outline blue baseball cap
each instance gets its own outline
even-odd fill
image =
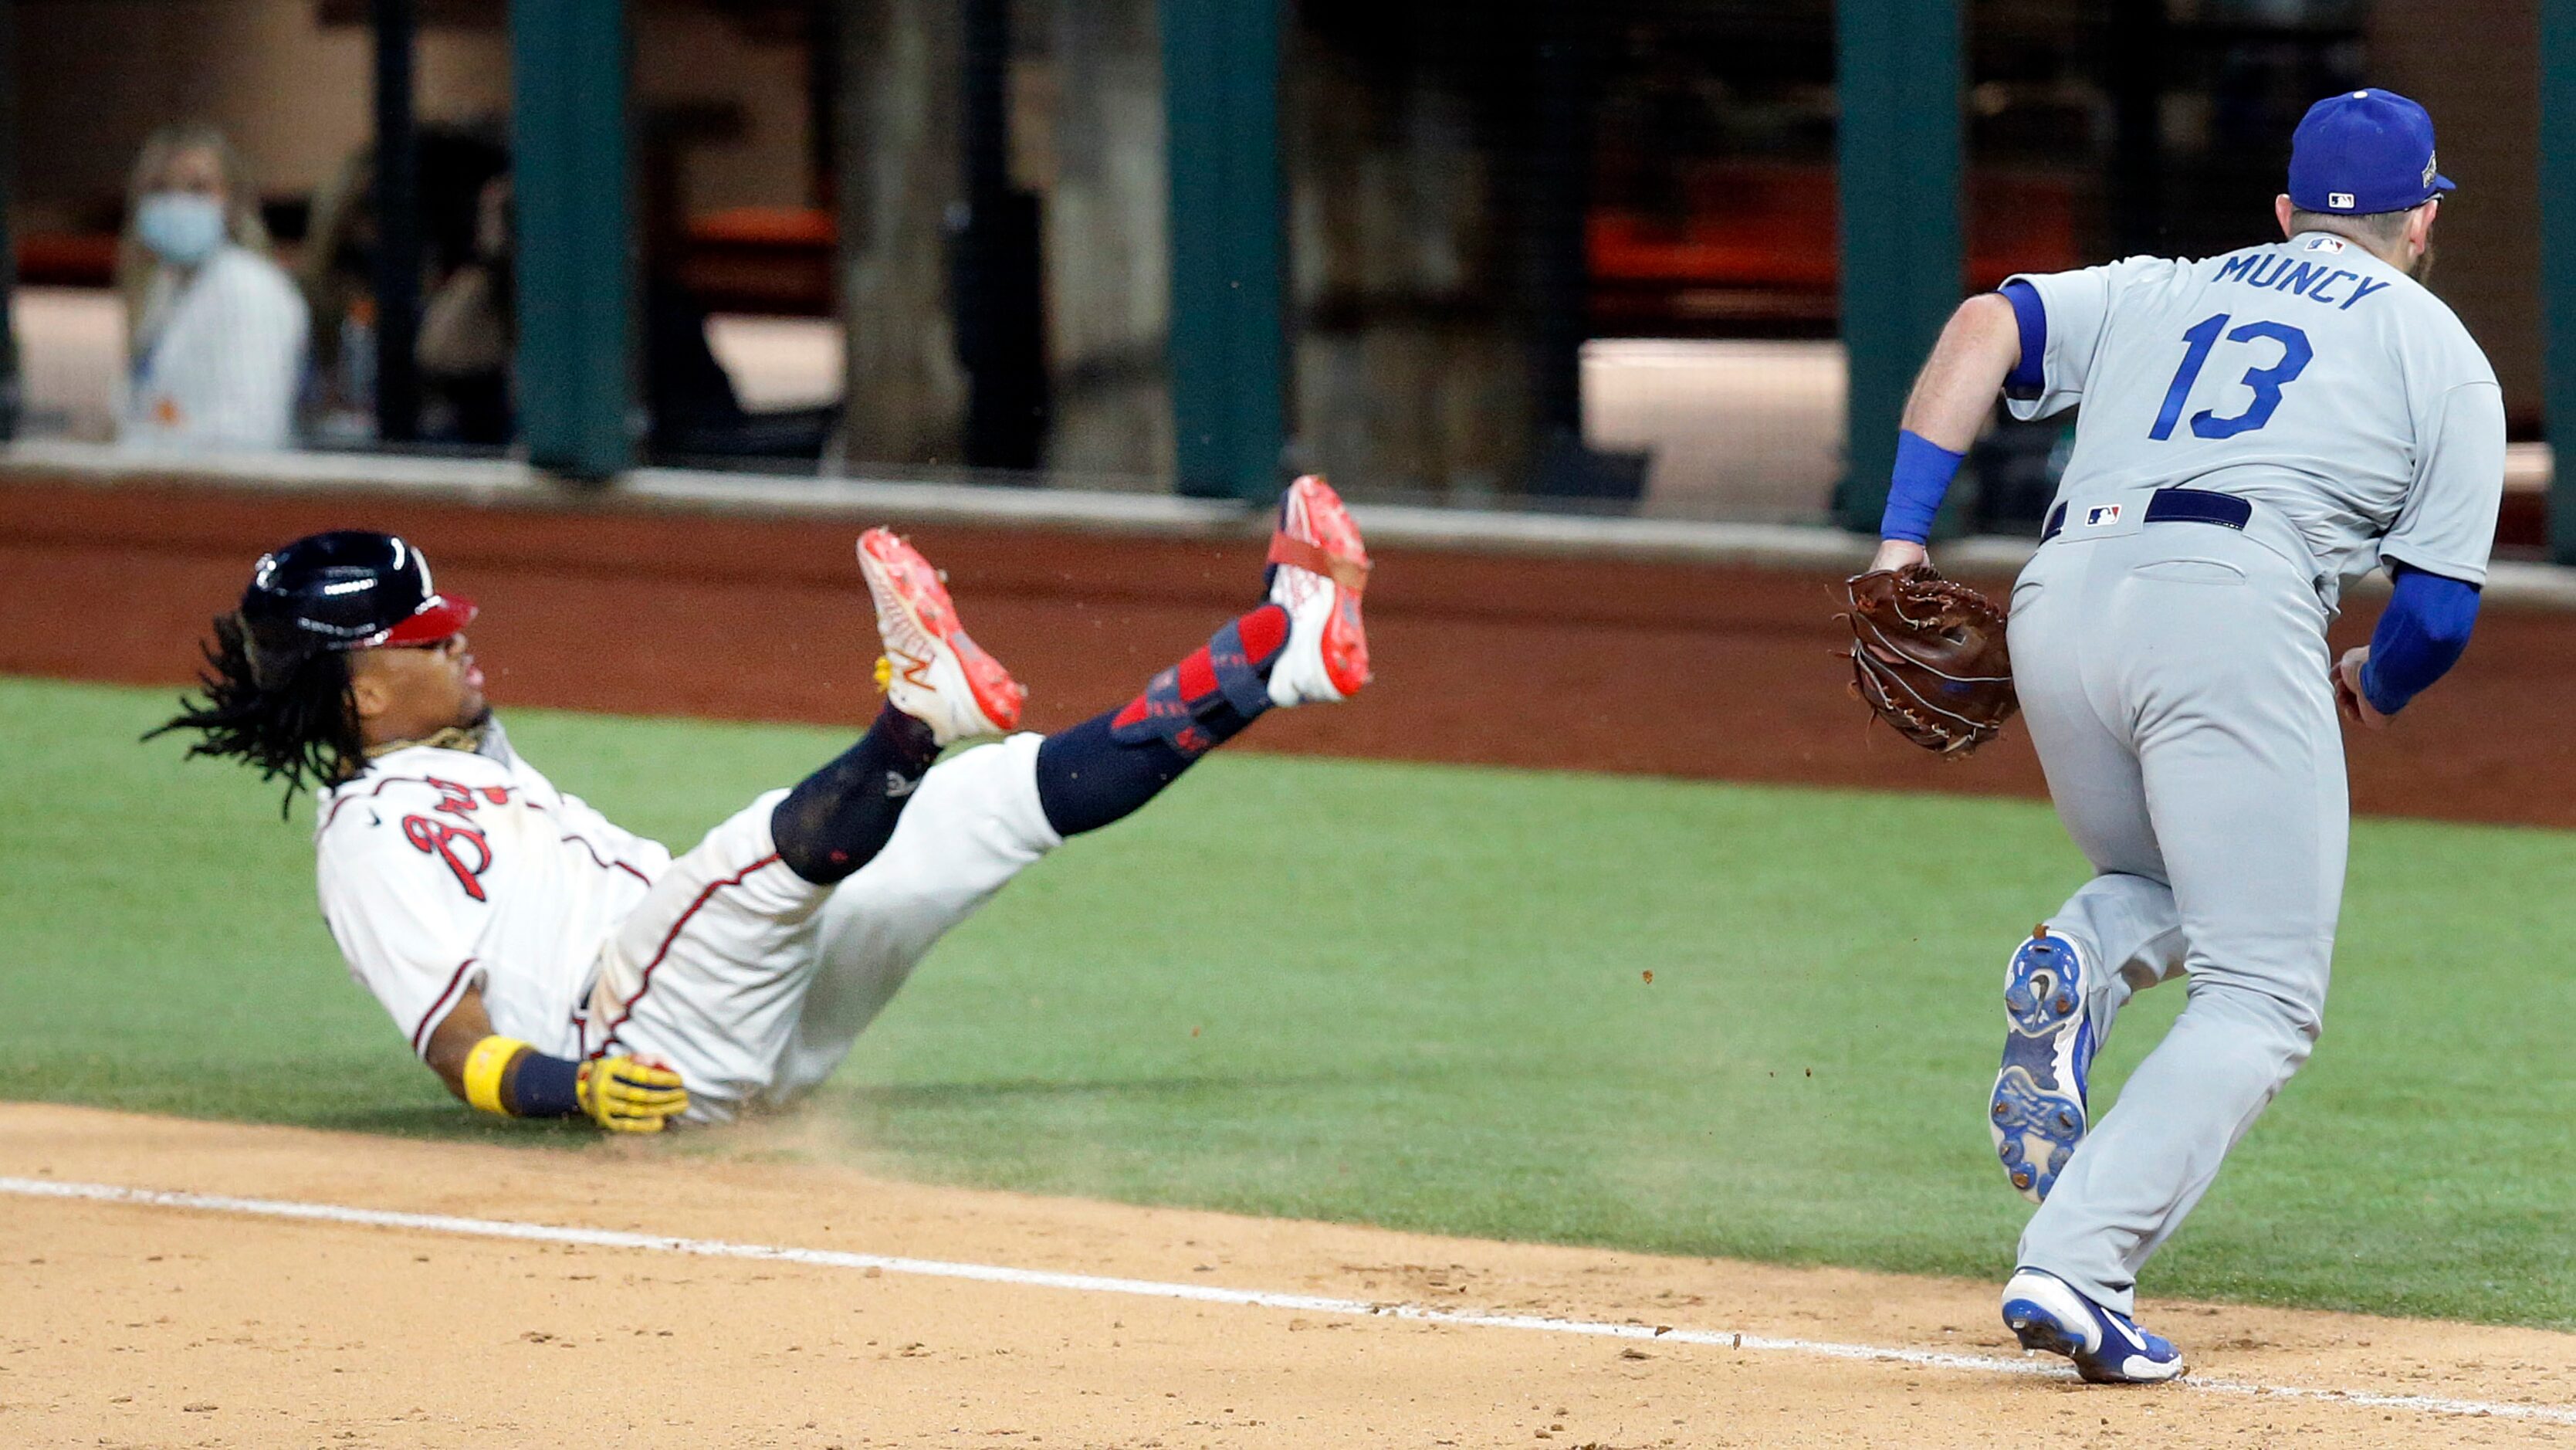
[[[2297,209],[2321,213],[2361,215],[2408,210],[2455,186],[2451,180],[2436,173],[2433,123],[2420,104],[2384,89],[2367,88],[2330,96],[2311,106],[2294,132],[2287,190]]]

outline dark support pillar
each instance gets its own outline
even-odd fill
[[[2113,136],[2110,201],[2116,249],[2118,255],[2162,253],[2165,211],[2161,99],[2166,71],[2165,46],[2170,25],[2164,0],[2111,0],[2110,46],[2106,61],[2113,113]]]
[[[2554,460],[2548,505],[2549,546],[2555,562],[2576,564],[2576,0],[2542,0],[2540,18],[2540,194],[2546,426]]]
[[[1524,212],[1528,239],[1528,335],[1536,465],[1531,484],[1534,493],[1553,496],[1634,498],[1645,481],[1640,459],[1594,453],[1583,442],[1580,350],[1590,331],[1586,221],[1590,202],[1594,133],[1594,12],[1582,4],[1543,5],[1535,11],[1532,157]]]
[[[1161,0],[1167,127],[1172,286],[1169,352],[1180,493],[1266,502],[1277,490],[1286,430],[1286,350],[1282,174],[1279,145],[1280,0]]]
[[[1847,528],[1875,532],[1884,505],[1904,398],[1914,374],[1960,297],[1965,272],[1960,200],[1963,183],[1960,0],[1838,0],[1836,7],[1840,119],[1838,132],[1841,317],[1848,362],[1846,475],[1836,494],[1836,517]]]
[[[0,0],[0,443],[16,437],[21,420],[23,396],[18,350],[15,342],[13,301],[18,275],[15,263],[14,234],[9,224],[10,207],[16,191],[15,160],[17,152],[17,7],[13,0]]]
[[[809,10],[806,29],[807,61],[805,82],[809,115],[809,165],[815,204],[827,213],[836,211],[839,185],[838,155],[844,87],[842,72],[841,33],[845,4],[838,0],[827,0]]]
[[[374,55],[374,209],[377,223],[374,285],[377,322],[376,428],[381,443],[415,442],[419,436],[420,384],[416,350],[421,306],[422,257],[418,202],[418,154],[413,93],[416,16],[414,0],[370,0]]]
[[[601,478],[632,466],[635,436],[633,368],[633,232],[628,171],[627,44],[621,0],[512,0],[513,186],[516,233],[517,382],[522,434],[532,464],[577,476]]]
[[[1041,463],[1048,421],[1041,215],[1038,196],[1013,188],[1010,172],[1009,71],[1011,44],[1009,0],[963,0],[960,142],[965,219],[950,237],[950,297],[959,363],[969,382],[964,443],[969,466],[1030,471]]]
[[[1581,438],[1580,350],[1587,329],[1588,285],[1584,224],[1591,165],[1590,87],[1583,30],[1587,22],[1580,6],[1548,6],[1540,16],[1536,59],[1534,173],[1531,179],[1532,385],[1535,420],[1542,434]]]

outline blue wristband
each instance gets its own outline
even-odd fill
[[[582,1112],[577,1090],[580,1064],[576,1061],[551,1057],[530,1050],[521,1057],[504,1086],[504,1096],[513,1116],[528,1118],[576,1116]]]
[[[1889,494],[1880,529],[1881,537],[1928,544],[1931,527],[1964,454],[1947,450],[1909,429],[1900,432]]]

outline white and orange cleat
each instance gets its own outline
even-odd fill
[[[968,637],[939,574],[916,549],[886,528],[874,528],[859,536],[857,558],[873,599],[885,653],[878,663],[878,682],[896,709],[928,724],[941,746],[963,739],[1007,733],[1018,725],[1026,692],[1001,664]]]
[[[1371,674],[1361,601],[1371,565],[1359,530],[1335,491],[1320,475],[1302,475],[1285,492],[1269,550],[1269,599],[1283,607],[1290,617],[1289,640],[1268,679],[1274,706],[1341,701],[1368,684]]]

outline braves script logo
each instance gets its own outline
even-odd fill
[[[424,853],[438,856],[451,870],[461,888],[473,901],[487,900],[479,879],[493,861],[487,839],[480,830],[421,815],[408,815],[402,819],[402,832],[411,845]]]
[[[479,879],[492,865],[492,853],[486,835],[475,827],[419,815],[404,816],[402,826],[405,837],[417,850],[438,856],[448,866],[467,895],[478,902],[488,899]],[[509,787],[473,787],[429,776],[425,782],[441,793],[432,810],[467,822],[481,804],[507,805]]]

